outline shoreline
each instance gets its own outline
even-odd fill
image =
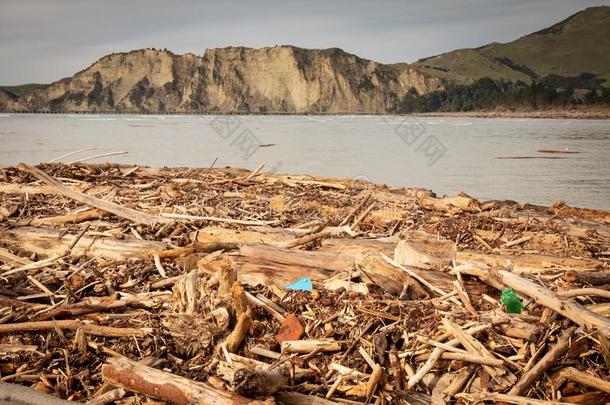
[[[490,118],[541,119],[557,119],[610,120],[610,110],[601,109],[599,110],[548,110],[516,111],[488,111],[454,112],[408,113],[402,113],[344,112],[241,112],[237,111],[229,112],[146,112],[86,111],[71,112],[67,111],[56,112],[50,111],[0,111],[0,114],[13,115],[149,115],[153,116],[157,115],[196,116],[234,115],[245,116],[390,116],[413,117],[451,117]]]

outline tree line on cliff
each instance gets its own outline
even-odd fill
[[[400,113],[435,112],[461,112],[504,109],[531,109],[574,108],[579,106],[610,105],[610,89],[601,85],[605,81],[590,73],[584,73],[574,77],[551,75],[537,81],[533,81],[529,84],[521,81],[515,82],[485,78],[480,79],[470,84],[449,84],[443,89],[420,95],[412,88],[401,101],[397,109]]]

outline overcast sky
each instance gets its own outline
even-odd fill
[[[177,53],[191,52],[200,55],[208,48],[230,46],[261,47],[288,44],[311,48],[339,47],[362,57],[382,62],[408,62],[458,48],[479,46],[494,41],[505,42],[548,26],[584,8],[595,5],[610,5],[610,1],[568,0],[344,0],[305,1],[275,0],[214,1],[176,0],[0,0],[0,84],[8,85],[32,82],[47,83],[73,74],[109,53],[149,47],[169,49]]]

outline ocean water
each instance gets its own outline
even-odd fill
[[[453,195],[462,191],[481,199],[505,199],[549,205],[558,198],[572,205],[610,210],[610,120],[487,119],[442,117],[326,116],[262,116],[56,115],[0,114],[0,166],[24,162],[33,164],[51,160],[67,153],[85,148],[98,148],[62,159],[67,162],[98,154],[124,151],[128,154],[99,158],[91,162],[135,163],[152,166],[181,166],[208,167],[216,160],[215,166],[234,166],[253,169],[265,161],[265,171],[363,179],[395,186],[428,188],[440,195]],[[579,153],[569,154],[539,154],[540,149],[567,150]]]

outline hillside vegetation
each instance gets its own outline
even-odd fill
[[[562,76],[577,76],[584,72],[592,73],[605,80],[606,87],[610,81],[610,7],[602,6],[585,9],[550,27],[528,35],[508,43],[493,43],[476,49],[461,49],[421,60],[411,65],[433,75],[455,83],[469,83],[485,77],[498,80],[530,82],[552,74]]]

